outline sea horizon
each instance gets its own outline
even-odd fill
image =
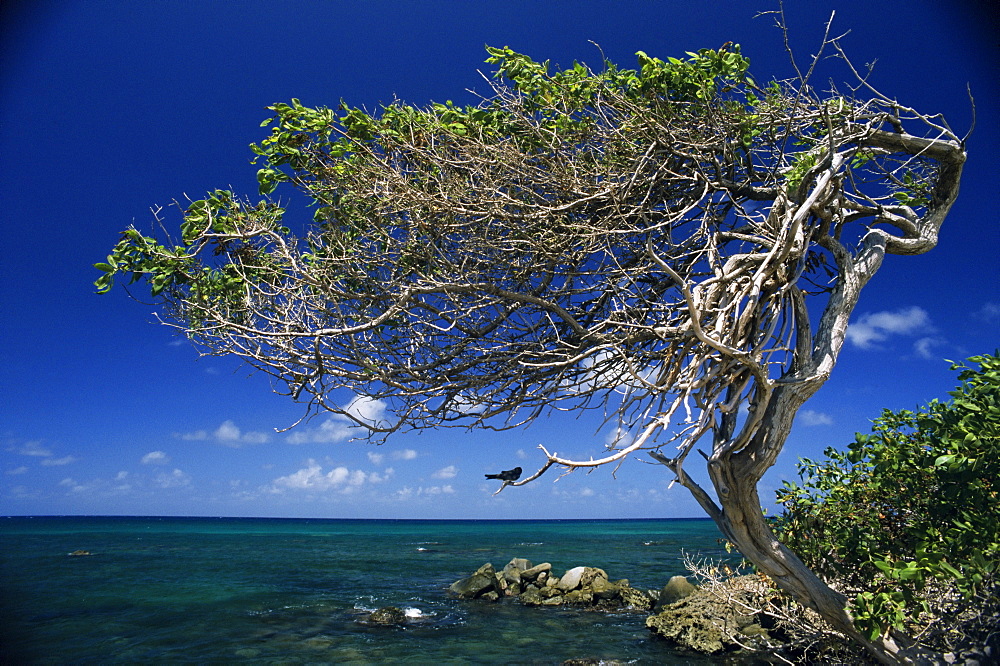
[[[603,522],[608,521],[629,522],[683,521],[712,520],[709,516],[687,517],[595,518],[383,518],[332,517],[270,516],[228,516],[206,515],[144,514],[57,514],[0,514],[0,518],[6,519],[12,518],[131,518],[196,519],[223,520],[328,520],[370,522],[386,521],[397,522],[487,522],[510,523],[553,523],[576,522]]]

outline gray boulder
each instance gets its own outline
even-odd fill
[[[492,565],[488,563],[478,569],[473,575],[455,582],[449,588],[449,592],[457,597],[469,599],[484,598],[488,600],[496,600],[500,598],[503,589]]]
[[[366,623],[375,625],[390,626],[403,625],[406,621],[406,616],[404,611],[397,607],[390,606],[377,609],[369,614],[365,620]]]
[[[683,576],[673,576],[659,593],[659,604],[664,607],[688,596],[694,592],[697,588]]]
[[[502,582],[504,585],[507,596],[516,596],[522,592],[523,584],[523,572],[532,567],[531,562],[522,558],[513,558],[504,568],[502,572]]]
[[[579,587],[581,580],[586,569],[586,567],[580,566],[571,569],[565,572],[556,585],[559,589],[565,592],[569,592]]]
[[[542,574],[547,574],[551,569],[551,564],[546,562],[525,569],[520,572],[521,580],[527,582],[533,582],[539,579]]]
[[[530,606],[534,606],[541,605],[544,600],[540,589],[530,585],[519,597],[520,603]]]
[[[532,563],[528,560],[524,558],[520,558],[514,557],[505,567],[505,569],[510,568],[514,568],[520,571],[524,571],[532,568]]]

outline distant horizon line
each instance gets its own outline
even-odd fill
[[[102,514],[20,514],[16,515],[0,515],[0,519],[93,518],[118,519],[173,519],[196,520],[273,520],[381,522],[485,522],[508,523],[569,522],[599,522],[607,521],[630,522],[645,522],[669,520],[699,520],[712,521],[709,516],[683,517],[632,518],[454,518],[365,518],[319,517],[261,516],[157,515]]]

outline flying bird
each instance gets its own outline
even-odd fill
[[[497,474],[485,474],[486,479],[497,479],[506,482],[512,482],[518,480],[522,472],[522,467],[517,467],[511,470],[502,471]]]

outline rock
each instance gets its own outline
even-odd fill
[[[539,593],[542,598],[545,599],[558,596],[562,596],[562,592],[558,588],[554,586],[549,586],[539,590]]]
[[[83,550],[75,550],[67,555],[73,557],[86,556],[90,556],[93,554],[89,551]]]
[[[654,605],[654,600],[646,593],[631,587],[626,579],[618,583],[619,595],[623,604],[638,610],[647,611],[652,609]]]
[[[505,567],[505,571],[508,567],[515,568],[519,571],[524,571],[532,568],[532,563],[528,560],[524,558],[520,558],[514,557]]]
[[[532,567],[528,560],[521,558],[514,558],[504,568],[502,574],[502,580],[506,585],[506,594],[509,596],[515,596],[521,593],[523,586],[523,571]]]
[[[546,562],[525,569],[519,572],[522,581],[532,582],[547,577],[548,573],[551,569],[551,564]]]
[[[557,584],[557,587],[565,592],[567,592],[577,588],[580,584],[581,580],[587,567],[579,566],[566,571]]]
[[[375,625],[392,626],[401,625],[406,622],[406,613],[398,607],[388,606],[376,610],[370,613],[365,620],[366,623]]]
[[[471,599],[485,597],[489,592],[493,592],[494,596],[489,597],[491,601],[499,598],[502,589],[492,564],[485,564],[476,571],[473,575],[455,582],[449,588],[450,593],[461,598]]]
[[[580,588],[592,588],[595,582],[603,580],[606,584],[609,578],[603,569],[591,567],[585,567],[582,575],[580,579]]]
[[[585,589],[575,589],[563,595],[563,602],[569,604],[590,604],[593,600],[593,594],[589,591]]]
[[[535,587],[528,587],[519,597],[519,599],[523,604],[531,606],[541,605],[544,600],[539,589]]]
[[[687,577],[681,576],[673,576],[663,588],[659,595],[659,603],[662,607],[668,605],[688,596],[695,591],[696,587],[688,581]]]
[[[737,647],[746,641],[747,636],[766,638],[767,633],[757,622],[757,618],[739,610],[739,601],[727,600],[706,590],[698,588],[686,597],[669,605],[659,613],[646,618],[646,626],[657,635],[688,649],[710,654]],[[730,596],[740,597],[741,585],[738,577],[730,580]]]
[[[620,597],[620,591],[618,586],[605,579],[596,579],[592,585],[593,594],[595,599],[602,600],[612,600]]]
[[[654,601],[659,595],[658,590],[648,593],[631,588],[627,579],[611,582],[605,570],[595,567],[580,566],[569,569],[560,577],[552,575],[550,562],[534,565],[524,558],[513,558],[499,573],[489,564],[482,565],[473,575],[455,582],[448,588],[451,594],[460,598],[497,601],[506,596],[514,597],[528,606],[583,605],[596,607],[602,610],[616,610],[626,606],[639,611],[651,610]]]

